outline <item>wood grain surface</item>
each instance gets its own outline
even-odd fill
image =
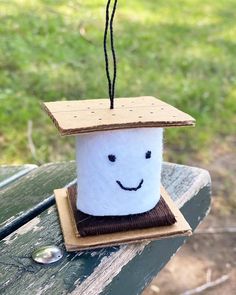
[[[32,170],[38,167],[35,165],[27,164],[29,165],[19,165],[5,166],[5,165],[0,167],[0,189],[11,183],[17,179],[28,173]]]
[[[0,238],[2,238],[10,233],[31,219],[50,206],[55,203],[54,199],[53,190],[64,186],[74,179],[76,175],[75,172],[75,166],[74,162],[67,163],[47,164],[33,170],[26,175],[16,180],[9,186],[3,187],[0,192],[0,206],[1,210],[0,219]]]

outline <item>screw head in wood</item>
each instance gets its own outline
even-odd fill
[[[50,245],[42,247],[41,247],[35,250],[32,254],[32,258],[35,262],[43,264],[50,264],[58,261],[63,257],[63,253],[61,249],[58,247],[54,245]]]

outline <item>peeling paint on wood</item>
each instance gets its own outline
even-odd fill
[[[37,168],[37,165],[27,164],[26,165],[16,166],[1,166],[0,169],[0,188],[2,188],[7,185],[18,179],[26,174],[32,170]]]
[[[49,282],[49,284],[43,287],[41,287],[37,290],[36,291],[35,295],[41,295],[45,294],[46,291],[52,287],[53,287],[53,283],[50,284]]]
[[[47,164],[31,171],[31,172],[15,181],[1,190],[0,206],[1,210],[0,221],[0,240],[6,236],[52,205],[54,202],[53,190],[64,186],[70,182],[75,178],[75,166],[74,162],[65,163]]]
[[[169,163],[163,163],[162,176],[162,184],[175,202],[179,208],[189,200],[200,191],[200,189],[208,185],[209,187],[211,184],[211,179],[208,171],[203,169],[181,165],[177,165]]]
[[[99,294],[103,291],[104,287],[111,283],[114,277],[119,274],[123,267],[125,265],[137,255],[140,255],[145,247],[149,242],[144,242],[137,245],[128,245],[120,247],[120,249],[112,255],[108,257],[103,257],[100,263],[94,270],[92,274],[81,284],[75,285],[75,290],[69,294],[74,295],[79,294],[88,295],[93,294],[93,290],[96,290],[97,294]]]
[[[144,287],[169,260],[177,250],[184,243],[184,238],[167,239],[144,244],[130,245],[119,247],[104,248],[96,251],[86,251],[65,254],[62,260],[55,264],[47,267],[34,263],[31,258],[31,254],[35,248],[50,244],[56,245],[64,249],[57,213],[54,206],[37,216],[40,220],[32,221],[25,230],[23,234],[13,232],[10,244],[6,244],[6,240],[0,241],[0,265],[1,269],[0,284],[0,293],[10,295],[19,294],[23,295],[34,294],[44,295],[65,294],[89,294],[94,295],[101,294],[114,295],[127,294],[131,295],[140,294]],[[210,197],[210,185],[208,177],[208,184],[201,189],[202,185],[207,182],[204,170],[177,165],[163,164],[162,181],[177,204],[183,207],[180,209],[194,229],[209,209]],[[33,184],[27,191],[30,196],[35,189],[36,177]],[[54,179],[54,185],[59,180]],[[53,174],[55,179],[57,174]],[[196,194],[191,195],[192,191]]]
[[[36,217],[28,222],[18,229],[3,239],[4,243],[7,245],[11,244],[14,240],[16,240],[19,235],[23,235],[27,233],[28,232],[32,231],[34,232],[39,230],[43,230],[43,227],[39,227],[38,225],[40,221],[40,217],[36,216],[38,217]]]
[[[69,254],[65,254],[61,260],[54,264],[49,266],[45,266],[37,264],[31,259],[32,252],[39,247],[52,244],[58,246],[64,250],[63,242],[57,216],[57,212],[53,210],[48,214],[48,210],[37,216],[41,220],[32,224],[31,230],[27,230],[24,234],[20,235],[14,232],[12,236],[13,240],[10,244],[5,244],[4,240],[0,241],[0,266],[1,270],[0,283],[0,294],[14,295],[19,293],[19,289],[21,295],[35,294],[40,291],[44,290],[43,294],[65,294],[73,291],[75,281],[83,282],[83,280],[90,276],[93,271],[99,264],[103,257],[107,257],[117,250],[117,248],[109,249],[103,249],[96,251],[96,255],[91,255],[91,251],[77,252]],[[33,232],[35,226],[40,229]],[[50,288],[48,289],[49,284]]]
[[[181,245],[185,242],[186,238],[182,237],[177,237],[179,238],[167,239],[151,242],[147,245],[140,256],[136,256],[132,261],[124,266],[122,270],[113,280],[109,285],[104,288],[102,295],[114,295],[127,294],[132,295],[141,294],[145,288],[158,273],[175,254],[180,249]],[[193,229],[194,230],[199,224],[198,216],[200,216],[202,221],[209,209],[210,203],[210,193],[209,186],[207,186],[202,189],[187,202],[181,209],[181,211]]]

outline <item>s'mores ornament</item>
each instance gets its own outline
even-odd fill
[[[118,244],[129,241],[128,237],[135,241],[150,238],[158,238],[158,233],[162,227],[168,232],[168,236],[177,232],[184,234],[189,234],[190,228],[161,185],[161,172],[163,148],[163,128],[186,126],[193,126],[196,122],[191,116],[156,98],[147,96],[146,97],[124,98],[116,99],[116,108],[110,109],[107,99],[50,102],[44,103],[44,107],[62,136],[75,136],[76,146],[76,156],[77,178],[74,188],[56,190],[56,198],[63,231],[68,250],[94,248],[105,244],[100,241],[111,234],[108,244]],[[73,241],[68,241],[68,230],[74,236]],[[68,220],[65,226],[65,214]],[[62,205],[62,195],[64,195],[64,201]],[[178,226],[182,226],[182,231]],[[147,233],[143,232],[147,228]]]

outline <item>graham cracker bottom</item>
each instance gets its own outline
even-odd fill
[[[121,232],[117,232],[108,234],[102,234],[94,236],[85,236],[87,237],[76,236],[76,227],[74,218],[69,207],[67,192],[67,188],[58,189],[54,191],[55,195],[56,203],[59,215],[59,218],[64,239],[65,246],[67,251],[75,251],[100,248],[104,247],[121,245],[123,244],[138,243],[143,241],[147,241],[161,239],[179,236],[189,236],[192,232],[189,225],[173,201],[163,187],[161,187],[161,194],[163,198],[175,217],[176,221],[173,225],[154,227],[139,229],[129,230]]]
[[[174,215],[169,208],[162,196],[156,206],[151,210],[147,212],[143,213],[124,216],[93,216],[82,212],[76,208],[77,190],[77,185],[75,184],[68,188],[67,191],[69,206],[74,219],[75,225],[75,234],[82,237],[89,236],[119,232],[131,230],[135,229],[139,229],[152,227],[167,226],[174,224],[176,220]]]

